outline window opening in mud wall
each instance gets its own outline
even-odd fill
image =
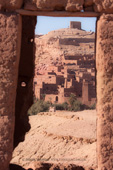
[[[69,17],[65,18],[45,17],[37,17],[37,26],[35,32],[35,67],[34,84],[33,82],[34,90],[34,103],[28,111],[28,113],[30,116],[31,127],[31,131],[27,135],[24,148],[29,151],[29,157],[32,159],[45,162],[49,162],[54,164],[59,162],[64,164],[66,162],[68,165],[73,164],[73,166],[80,166],[95,169],[96,165],[97,167],[96,160],[96,102],[95,71],[95,32],[96,18],[83,18]],[[32,138],[32,142],[29,142],[29,146],[27,149],[27,143],[29,138]],[[29,158],[28,161],[24,161],[24,164],[30,164],[31,162]],[[22,87],[26,87],[26,82],[21,82]],[[32,153],[32,148],[35,148],[33,152]],[[29,42],[33,42],[32,38]],[[29,149],[29,148],[31,148],[31,154]],[[24,151],[21,153],[24,154]],[[50,112],[54,114],[48,113]]]
[[[56,96],[56,102],[58,102],[58,96]]]

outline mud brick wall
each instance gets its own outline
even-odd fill
[[[23,8],[28,10],[47,11],[55,11],[53,10],[62,11],[69,11],[74,12],[83,10],[86,11],[104,12],[111,13],[113,12],[113,1],[111,0],[61,0],[63,1],[59,0],[34,0],[36,1],[30,0],[24,0],[24,4]]]
[[[18,144],[20,142],[24,141],[24,137],[26,132],[28,132],[30,128],[27,112],[33,102],[33,86],[34,68],[35,51],[34,40],[34,34],[36,22],[36,17],[24,16],[22,18],[22,38],[21,51],[19,67],[18,81],[17,94],[16,100],[15,115],[15,125],[14,142],[14,146],[15,148]]]
[[[96,57],[97,63],[96,61],[97,75],[97,112],[98,116],[97,127],[97,144],[98,162],[98,166],[99,170],[112,170],[113,168],[113,14],[109,14],[107,15],[103,14],[100,18],[97,23],[97,42],[96,46],[97,50]]]
[[[15,107],[16,91],[17,83],[18,72],[19,58],[20,54],[19,53],[21,26],[21,18],[15,13],[0,13],[0,169],[3,170],[8,170],[8,166],[11,159],[13,148],[13,138],[15,121],[14,117]]]
[[[6,9],[12,11],[18,9],[23,9],[33,11],[55,11],[53,10],[61,11],[65,11],[74,12],[83,10],[86,11],[105,12],[109,13],[113,13],[113,0],[0,0],[0,9],[2,10]]]

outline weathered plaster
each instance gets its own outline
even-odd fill
[[[17,80],[18,70],[19,58],[20,54],[18,49],[20,41],[19,32],[21,33],[21,21],[19,15],[15,14],[5,13],[0,13],[0,166],[2,170],[6,170],[8,169],[8,165],[11,159],[13,148],[13,136],[14,132],[15,116],[14,118],[15,104],[16,94]]]
[[[96,61],[97,75],[97,115],[98,119],[97,124],[97,144],[98,164],[98,169],[101,170],[112,170],[113,168],[113,15],[107,15],[103,14],[100,18],[97,23],[97,42],[96,47],[97,51],[96,56],[97,63]]]

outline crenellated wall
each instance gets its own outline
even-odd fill
[[[24,140],[24,136],[25,132],[29,130],[30,127],[28,123],[28,119],[26,113],[28,108],[32,103],[33,92],[32,91],[32,81],[34,66],[34,48],[33,41],[34,31],[36,20],[35,16],[30,18],[30,15],[36,15],[40,14],[47,15],[62,16],[63,12],[65,12],[65,15],[72,16],[98,16],[97,27],[96,54],[97,84],[97,150],[98,166],[98,170],[113,170],[113,114],[113,56],[113,0],[45,0],[0,0],[0,170],[8,170],[10,160],[12,155],[13,147],[13,139],[16,146],[20,141]],[[29,15],[23,17],[22,15]],[[15,135],[13,134],[15,129]],[[25,49],[25,51],[21,50]]]

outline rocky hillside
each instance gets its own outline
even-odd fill
[[[95,37],[95,33],[91,32],[87,32],[79,29],[65,28],[66,29],[62,29],[54,31],[49,32],[47,35],[40,36],[40,37],[35,39],[36,45],[36,63],[35,72],[37,76],[37,73],[42,74],[44,74],[48,68],[48,67],[52,65],[52,66],[57,65],[57,66],[62,64],[65,55],[66,56],[85,55],[94,55],[94,47]]]

